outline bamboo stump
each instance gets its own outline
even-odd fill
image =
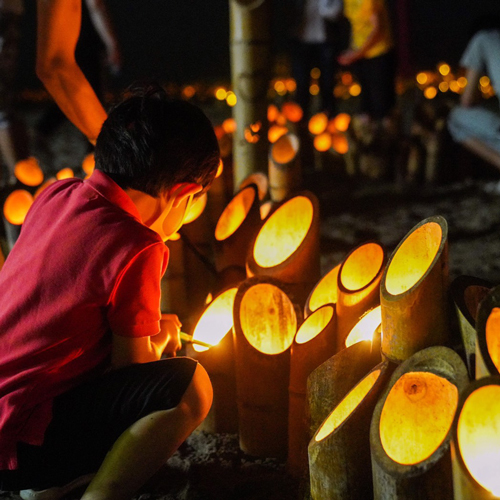
[[[421,349],[435,345],[446,345],[449,340],[448,305],[448,265],[447,222],[442,216],[436,216],[423,220],[410,231],[399,244],[392,255],[382,277],[380,292],[382,311],[382,354],[393,362],[400,363]]]
[[[298,152],[299,152],[299,140],[297,136],[291,133],[287,133],[279,138],[275,143],[271,145],[268,162],[269,191],[271,199],[275,202],[281,202],[295,194],[300,188],[302,181],[301,169]]]
[[[375,408],[371,424],[370,436],[374,491],[374,500],[453,499],[450,446],[452,423],[457,408],[459,392],[465,388],[468,383],[467,369],[459,355],[447,347],[437,346],[421,350],[401,364],[393,374],[387,388]]]
[[[309,418],[307,408],[307,380],[309,375],[320,365],[332,356],[335,352],[335,333],[336,325],[335,308],[333,304],[327,304],[318,309],[305,320],[298,330],[291,348],[290,383],[289,387],[288,454],[287,466],[290,473],[295,476],[302,476],[307,473],[308,467],[307,447],[310,439],[309,428]]]
[[[370,424],[374,408],[391,372],[390,362],[386,361],[380,363],[363,378],[356,385],[332,411],[313,437],[309,445],[309,455],[311,486],[311,495],[314,500],[364,500],[372,497],[373,493],[370,454]]]
[[[461,394],[459,405],[457,410],[453,427],[452,453],[454,500],[491,500],[500,498],[500,476],[498,472],[498,465],[500,461],[500,432],[498,424],[500,417],[500,376],[490,376],[471,382]]]

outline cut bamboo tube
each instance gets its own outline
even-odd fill
[[[320,275],[319,230],[319,203],[317,197],[309,191],[304,191],[279,206],[265,221],[258,233],[247,257],[246,267],[248,276],[270,276],[288,284],[295,301],[303,307],[310,292],[319,279]]]
[[[373,497],[373,491],[370,455],[370,423],[375,405],[390,375],[391,367],[389,361],[380,363],[358,382],[355,386],[330,413],[313,437],[308,447],[311,485],[311,496],[313,500],[365,500]]]
[[[298,330],[291,348],[290,383],[289,387],[288,452],[287,466],[290,473],[295,476],[300,477],[306,474],[308,469],[308,462],[307,447],[310,439],[309,430],[309,420],[307,408],[307,378],[316,368],[332,356],[335,352],[335,331],[336,327],[335,308],[333,304],[327,304],[318,309],[305,320]]]
[[[446,220],[441,215],[425,219],[415,226],[401,241],[392,255],[382,277],[380,292],[382,311],[382,354],[392,361],[399,363],[421,349],[434,345],[446,345],[449,340],[448,299],[448,249],[447,236],[448,232]]]
[[[484,298],[479,305],[476,322],[477,337],[476,348],[476,379],[491,375],[498,375],[500,371],[500,286],[495,286]]]
[[[348,254],[340,268],[338,278],[337,319],[337,329],[338,349],[343,348],[346,337],[364,313],[380,303],[380,284],[386,261],[386,254],[381,245],[375,242],[368,242],[357,247]]]
[[[478,308],[480,303],[489,292],[493,286],[490,282],[476,277],[462,275],[454,279],[450,285],[450,293],[454,303],[461,335],[464,350],[469,373],[471,379],[475,379],[476,351],[476,344],[477,340],[476,327],[476,321]]]
[[[251,174],[240,184],[239,189],[240,191],[247,186],[253,184],[257,185],[258,195],[259,201],[263,201],[267,197],[269,190],[269,182],[268,178],[266,174],[262,172],[256,172]]]
[[[267,93],[270,79],[271,57],[271,2],[267,0],[230,0],[230,50],[232,86],[237,98],[237,102],[233,109],[233,114],[237,127],[234,135],[233,158],[233,166],[234,186],[238,186],[251,173],[266,169],[268,151],[267,128]],[[260,131],[254,136],[257,140],[248,141],[244,134],[255,124],[260,124]]]
[[[362,315],[356,324],[351,330],[345,340],[342,348],[347,347],[364,340],[368,340],[372,342],[373,348],[380,350],[381,338],[381,306],[379,305],[372,308]]]
[[[338,276],[341,265],[341,263],[331,269],[317,282],[306,301],[304,315],[306,317],[323,305],[330,303],[336,304],[338,297]]]
[[[310,419],[310,438],[315,434],[321,424],[332,410],[346,395],[362,377],[381,361],[380,350],[372,350],[372,343],[368,341],[361,341],[335,354],[312,372],[308,378],[307,387],[307,397]]]
[[[452,449],[452,463],[454,496],[454,500],[491,500],[500,498],[500,476],[498,472],[498,465],[500,461],[500,429],[498,425],[500,418],[500,377],[492,376],[471,382],[461,394],[460,399],[453,426]]]
[[[236,433],[238,429],[238,421],[236,397],[236,382],[234,356],[234,344],[232,331],[233,327],[233,313],[234,301],[238,288],[229,288],[216,296],[206,307],[195,326],[193,331],[192,338],[194,342],[200,341],[213,346],[208,349],[195,343],[186,347],[186,354],[198,360],[206,370],[212,383],[213,391],[213,402],[210,410],[204,422],[200,425],[200,429],[213,433]]]
[[[423,499],[434,500],[453,499],[450,446],[452,422],[457,408],[459,392],[465,388],[468,383],[467,369],[459,355],[451,349],[440,345],[421,350],[399,365],[375,408],[371,424],[370,437],[374,492],[374,500],[396,499],[401,500]]]
[[[276,202],[280,202],[294,195],[299,189],[302,182],[301,169],[298,152],[300,146],[298,136],[288,133],[279,138],[276,142],[271,145],[268,162],[269,189],[271,200]]]
[[[235,298],[234,311],[235,353],[239,424],[239,440],[241,449],[249,455],[286,459],[288,444],[288,391],[290,375],[290,349],[301,318],[301,310],[295,307],[289,298],[286,285],[273,278],[265,276],[257,276],[246,279],[239,287]]]
[[[236,266],[245,269],[246,261],[246,257],[253,241],[262,224],[260,213],[260,205],[258,195],[258,189],[256,184],[249,184],[237,193],[228,204],[221,215],[217,223],[214,234],[214,248],[216,268],[219,273],[230,267]]]

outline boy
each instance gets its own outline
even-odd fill
[[[20,490],[21,498],[56,499],[92,478],[82,500],[127,499],[155,473],[205,417],[211,405],[212,388],[206,371],[192,359],[175,357],[159,360],[163,352],[175,355],[179,347],[179,321],[175,315],[160,315],[160,280],[166,267],[169,252],[163,242],[181,226],[192,199],[208,189],[215,176],[219,160],[218,144],[210,120],[197,108],[184,101],[170,102],[160,87],[138,89],[111,111],[100,132],[95,148],[96,169],[88,180],[70,179],[55,183],[38,196],[25,221],[19,238],[0,273],[0,488],[4,490]]]

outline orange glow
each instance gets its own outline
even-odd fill
[[[269,128],[268,133],[268,139],[271,144],[275,143],[277,140],[288,132],[288,128],[284,126],[278,125],[273,125]]]
[[[222,101],[226,99],[227,93],[226,89],[222,87],[218,87],[215,92],[215,96],[217,100]]]
[[[295,92],[296,88],[296,83],[294,79],[292,78],[288,78],[285,82],[287,90],[291,93]]]
[[[86,175],[90,176],[94,170],[95,166],[95,162],[94,155],[93,153],[88,153],[90,154],[86,155],[82,163],[82,168]]]
[[[219,141],[224,137],[226,133],[224,129],[221,125],[217,125],[215,126],[214,127],[214,131],[218,141]]]
[[[458,403],[458,391],[456,386],[444,378],[429,372],[410,372],[402,375],[390,390],[383,407],[380,419],[380,435],[382,446],[389,457],[396,462],[405,465],[412,465],[424,461],[432,455],[445,439],[451,427]]]
[[[177,232],[175,233],[174,233],[170,236],[169,236],[168,240],[171,241],[178,241],[181,237],[181,235]]]
[[[227,290],[216,297],[207,307],[198,321],[194,329],[193,336],[193,340],[198,340],[208,344],[214,345],[218,344],[233,327],[233,306],[237,290],[237,286]],[[208,350],[208,348],[193,344],[194,350],[200,352]]]
[[[320,427],[314,438],[316,442],[319,442],[334,432],[352,413],[359,405],[370,391],[380,376],[381,371],[378,369],[370,373],[359,382],[335,408]]]
[[[19,181],[27,186],[37,186],[41,184],[44,179],[44,175],[35,157],[31,157],[19,161],[15,164],[14,171],[15,176]]]
[[[303,111],[299,104],[292,102],[285,102],[282,107],[282,113],[290,122],[295,123],[299,122],[303,116]]]
[[[3,210],[5,218],[8,222],[14,225],[19,225],[23,224],[27,213],[34,200],[33,196],[27,190],[15,190],[8,196],[4,204]]]
[[[311,78],[316,80],[320,78],[321,74],[321,70],[319,68],[315,67],[311,69],[310,74]]]
[[[323,277],[314,288],[309,299],[309,308],[312,312],[325,304],[331,303],[336,305],[338,294],[338,285],[337,287],[338,275],[340,270],[341,264],[338,264]]]
[[[232,92],[228,92],[227,94],[226,101],[227,105],[231,107],[235,106],[237,102],[237,99],[236,95]]]
[[[500,496],[500,476],[498,472],[498,466],[500,462],[500,385],[485,385],[472,392],[466,400],[460,413],[457,426],[457,438],[460,454],[468,470],[472,476],[482,487],[491,492],[496,497]]]
[[[263,203],[260,207],[260,212],[261,220],[264,220],[269,214],[271,210],[273,203],[270,199],[269,201]]]
[[[182,92],[183,96],[188,99],[194,96],[196,92],[195,88],[191,85],[185,86]]]
[[[334,313],[334,307],[329,305],[317,310],[307,317],[300,327],[296,335],[295,340],[298,344],[302,344],[311,340],[321,333],[331,320]]]
[[[64,168],[58,171],[56,175],[57,180],[61,180],[70,178],[74,177],[74,173],[72,169],[68,167],[66,168]]]
[[[240,191],[228,204],[219,218],[215,230],[215,238],[219,241],[225,240],[235,232],[240,226],[246,217],[254,201],[255,196],[255,192],[253,188],[248,187]]]
[[[500,337],[499,333],[500,323],[500,308],[494,307],[491,311],[486,323],[486,341],[489,354],[497,370],[500,372]]]
[[[314,115],[309,119],[308,127],[310,134],[317,135],[322,133],[325,131],[328,124],[328,116],[324,113],[318,113]]]
[[[220,177],[221,173],[222,174],[224,167],[223,161],[221,157],[219,163],[215,177],[216,178]]]
[[[50,177],[52,178],[47,179],[36,191],[34,194],[34,199],[36,199],[41,192],[55,182],[56,182],[57,179],[53,177]]]
[[[286,86],[284,82],[280,80],[277,80],[274,85],[274,88],[276,92],[280,95],[284,95],[286,92]]]
[[[490,80],[488,76],[482,76],[479,81],[481,87],[488,87],[490,84]]]
[[[381,324],[381,306],[377,306],[366,313],[361,317],[357,324],[353,327],[345,341],[345,347],[349,347],[358,342],[365,340],[373,341],[374,334]]]
[[[421,72],[417,74],[416,78],[417,82],[421,85],[425,85],[428,81],[428,77],[426,73],[425,72]]]
[[[443,76],[447,76],[450,72],[451,68],[450,67],[447,63],[441,63],[438,67],[438,69],[439,73]]]
[[[465,88],[467,84],[467,78],[463,76],[457,79],[457,85],[461,88]]]
[[[336,129],[341,132],[346,132],[349,127],[351,119],[350,115],[346,113],[339,113],[334,119],[334,124]]]
[[[282,353],[291,346],[297,329],[297,320],[293,305],[287,295],[274,285],[263,283],[249,288],[241,300],[240,309],[240,323],[244,334],[249,343],[256,349],[263,353],[272,355]]]
[[[335,134],[332,138],[332,146],[335,151],[340,154],[346,154],[349,150],[349,144],[347,138],[342,134]]]
[[[449,86],[448,82],[442,81],[444,82],[440,82],[438,87],[441,92],[447,92],[449,90]]]
[[[207,202],[207,193],[203,193],[203,194],[194,200],[191,205],[188,212],[185,216],[183,224],[188,224],[192,222],[198,218],[203,212],[206,206]]]
[[[273,145],[271,149],[271,156],[274,161],[279,164],[286,164],[292,161],[296,156],[298,152],[299,144],[298,138],[292,134],[287,134],[280,137]]]
[[[348,86],[353,82],[353,78],[351,73],[347,72],[344,72],[341,77],[341,80],[343,85]]]
[[[275,122],[279,114],[279,110],[276,105],[272,104],[271,103],[268,107],[267,112],[267,118],[270,123]]]
[[[346,259],[340,272],[339,280],[346,289],[351,291],[360,290],[369,284],[377,275],[381,269],[384,259],[384,252],[380,245],[373,243],[367,243],[354,250]]]
[[[259,134],[254,133],[251,129],[250,127],[249,127],[244,130],[244,136],[246,141],[252,144],[256,143],[258,142],[260,138]]]
[[[433,99],[435,98],[437,94],[437,90],[435,87],[431,86],[429,87],[428,87],[424,90],[424,94],[425,98],[429,99]]]
[[[313,220],[313,206],[311,202],[307,197],[301,196],[296,196],[282,205],[272,214],[271,214],[262,227],[257,236],[254,247],[254,257],[257,264],[264,268],[269,268],[277,265],[283,262],[293,254],[299,247],[305,238]]]
[[[315,84],[311,84],[309,88],[309,91],[311,95],[318,95],[320,90],[319,85]]]
[[[314,137],[314,139],[313,143],[316,150],[320,152],[324,152],[331,148],[332,142],[332,138],[330,133],[326,132],[323,133],[318,135]]]
[[[404,241],[393,256],[387,272],[385,285],[388,292],[393,295],[397,295],[405,292],[414,286],[425,274],[430,267],[438,252],[442,238],[442,231],[440,225],[434,222],[430,222],[421,226],[411,233]]]
[[[359,96],[361,93],[362,89],[360,85],[356,83],[354,84],[352,84],[349,88],[349,94],[354,97]]]

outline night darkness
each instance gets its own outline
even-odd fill
[[[147,77],[178,83],[188,83],[203,81],[208,83],[229,81],[229,0],[190,0],[186,1],[142,0],[107,0],[111,16],[122,45],[123,73],[116,83],[123,86],[138,78]],[[500,2],[496,0],[389,0],[392,11],[396,10],[397,2],[407,3],[409,16],[411,65],[416,70],[434,68],[439,61],[446,61],[453,65],[457,63],[467,41],[467,30],[470,22],[481,15],[492,12],[500,14]],[[27,2],[22,49],[22,63],[19,74],[20,87],[40,87],[34,72],[36,16],[35,0]],[[274,11],[273,28],[273,42],[276,54],[286,54],[286,10],[292,0],[273,0]]]

